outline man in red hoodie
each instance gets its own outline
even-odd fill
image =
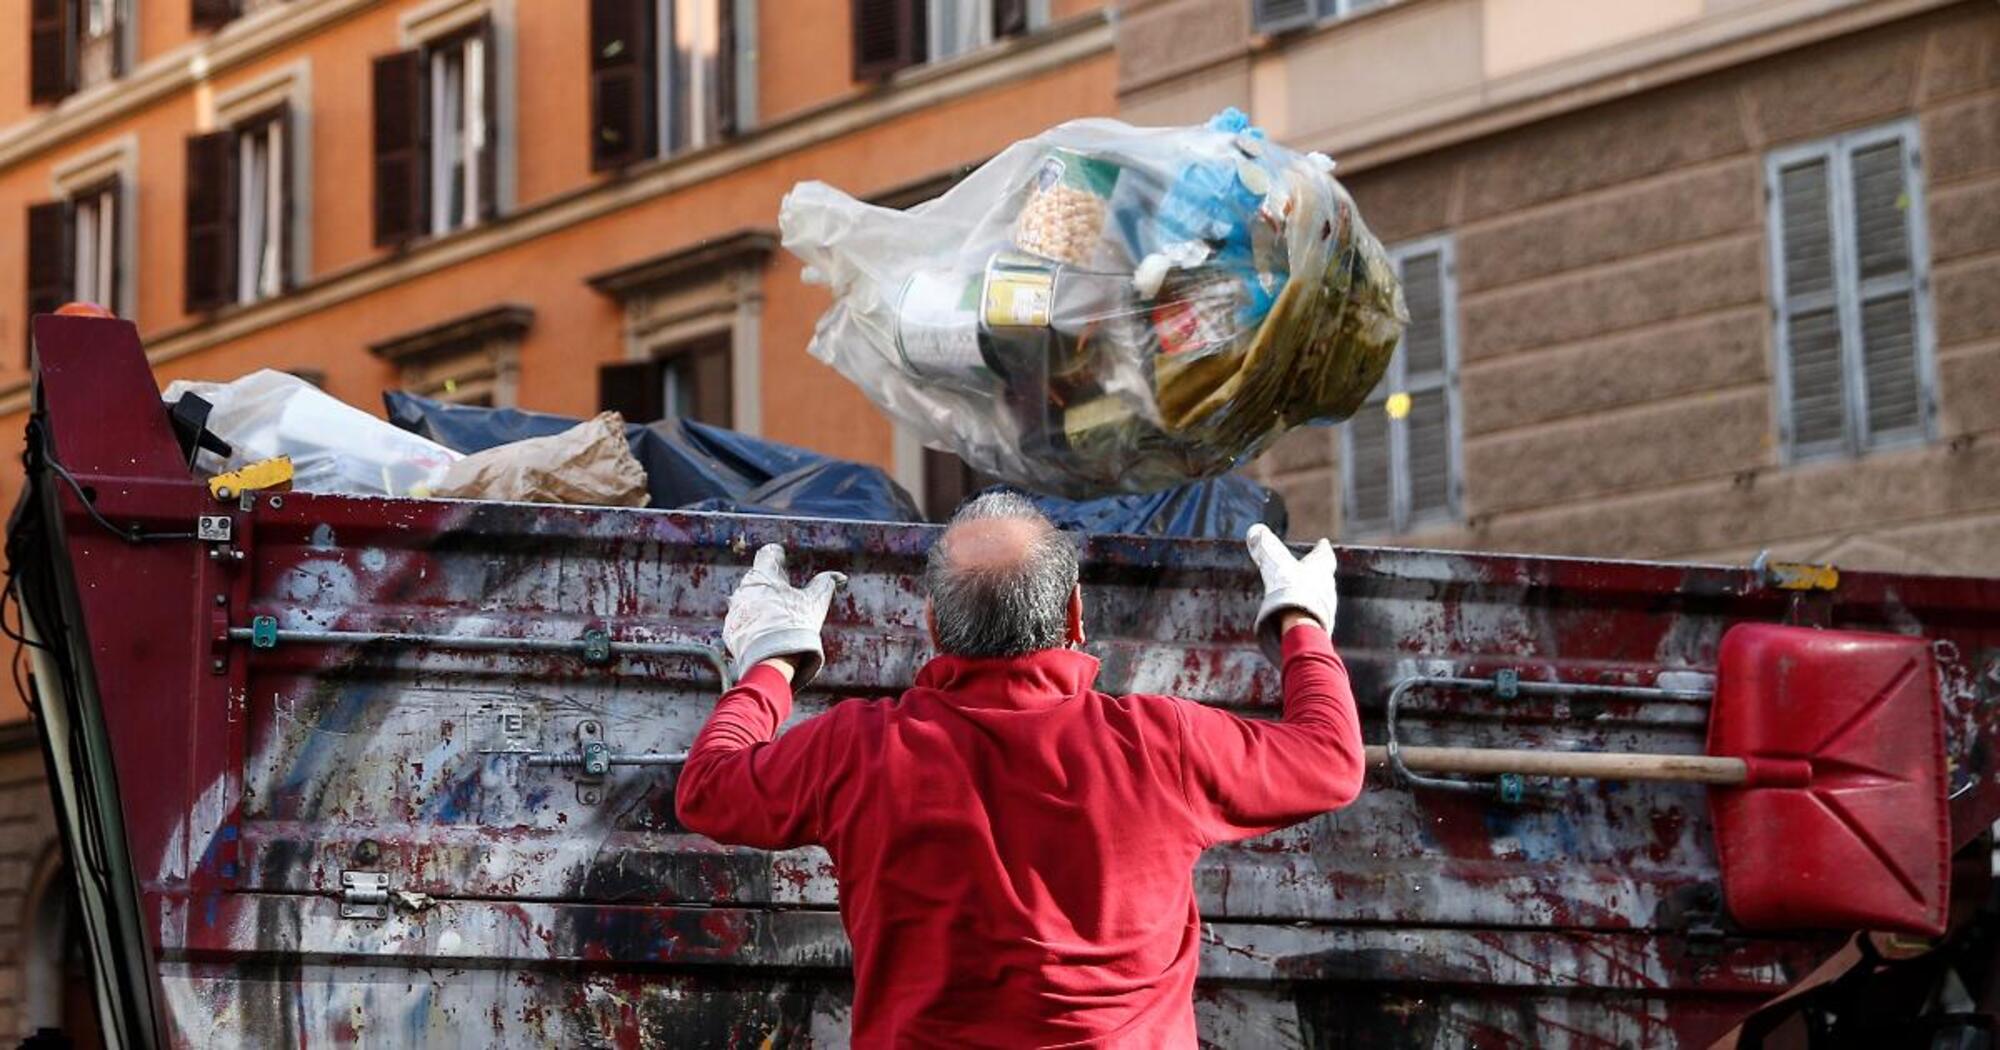
[[[853,1046],[1195,1047],[1193,992],[1201,935],[1191,869],[1203,848],[1268,832],[1349,803],[1362,788],[1363,746],[1346,673],[1328,637],[1336,607],[1333,552],[1325,540],[1299,560],[1262,525],[1247,536],[1267,592],[1258,616],[1259,641],[1283,670],[1283,721],[1250,721],[1190,701],[1160,696],[1110,696],[1092,689],[1098,661],[1081,652],[1083,607],[1075,546],[1021,497],[1000,493],[974,499],[960,511],[929,553],[927,619],[938,654],[899,699],[843,702],[779,735],[794,696],[823,663],[818,634],[841,575],[826,572],[798,590],[786,578],[781,547],[765,546],[733,597],[723,631],[738,677],[695,742],[677,786],[680,821],[717,841],[773,850],[819,844],[836,863],[841,913],[854,953]]]

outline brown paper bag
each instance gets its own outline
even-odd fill
[[[432,493],[447,498],[637,507],[648,503],[647,475],[626,444],[622,415],[608,411],[555,435],[512,442],[470,455],[451,465]]]

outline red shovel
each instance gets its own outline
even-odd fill
[[[1389,745],[1368,748],[1370,764],[1384,764],[1415,787],[1517,792],[1520,775],[1714,784],[1711,805],[1728,911],[1749,929],[1868,929],[1936,935],[1946,928],[1950,842],[1941,702],[1930,644],[1925,638],[1747,623],[1729,630],[1722,641],[1705,756],[1399,746],[1396,737],[1397,705],[1405,694],[1420,687],[1530,694],[1703,697],[1686,691],[1516,680],[1506,672],[1492,680],[1422,676],[1400,680],[1389,694]],[[1498,783],[1442,779],[1425,774],[1501,774]]]

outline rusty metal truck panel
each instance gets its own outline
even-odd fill
[[[108,1017],[126,1045],[845,1046],[848,954],[825,854],[721,848],[675,823],[673,757],[689,745],[721,686],[714,650],[730,589],[759,544],[785,543],[795,572],[846,572],[828,624],[826,672],[799,703],[802,718],[849,697],[899,692],[927,657],[919,578],[932,527],[701,514],[259,492],[218,502],[188,470],[131,327],[114,321],[41,317],[31,492],[16,516],[16,554],[44,556],[17,580],[37,636],[36,682],[71,855],[77,859]],[[1721,904],[1706,790],[1697,785],[1528,780],[1517,799],[1407,789],[1377,777],[1350,809],[1204,856],[1194,874],[1206,923],[1197,1012],[1210,1046],[1703,1046],[1835,952],[1851,931],[1763,934],[1738,928]],[[1382,702],[1392,682],[1414,673],[1668,687],[1679,698],[1545,697],[1427,691],[1404,704],[1403,742],[1700,754],[1721,634],[1739,621],[1792,622],[1930,637],[1943,674],[1955,841],[1973,842],[2000,814],[1991,732],[2000,691],[2000,581],[1842,573],[1837,579],[1757,569],[1343,547],[1337,644],[1352,670],[1369,742],[1382,740]],[[1094,537],[1086,550],[1087,627],[1107,691],[1168,692],[1262,717],[1275,713],[1278,683],[1248,634],[1260,589],[1239,543]]]

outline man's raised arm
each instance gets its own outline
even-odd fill
[[[818,807],[831,756],[826,740],[837,728],[828,715],[808,720],[777,739],[778,728],[790,717],[794,686],[808,683],[823,663],[820,633],[833,593],[844,577],[837,573],[821,573],[802,589],[792,587],[786,577],[783,549],[767,544],[732,596],[724,627],[724,640],[738,684],[723,694],[692,747],[676,786],[676,813],[683,826],[721,842],[770,849],[789,848],[817,841],[821,832]]]
[[[1205,843],[1230,841],[1268,832],[1349,803],[1360,793],[1365,767],[1358,715],[1346,671],[1329,638],[1336,610],[1335,556],[1325,539],[1299,560],[1264,526],[1257,525],[1246,538],[1265,585],[1266,595],[1258,616],[1257,635],[1265,651],[1281,669],[1284,701],[1282,722],[1252,721],[1195,703],[1180,703],[1184,787],[1198,833]]]

